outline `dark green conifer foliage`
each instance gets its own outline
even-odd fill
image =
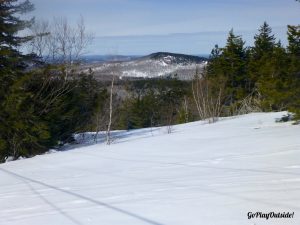
[[[5,156],[13,156],[15,159],[21,156],[27,157],[38,154],[47,150],[44,145],[50,136],[47,125],[38,115],[36,111],[36,106],[33,104],[34,100],[33,100],[35,93],[31,91],[28,85],[31,78],[31,74],[27,74],[17,80],[10,88],[9,96],[7,95],[3,104],[5,122],[5,126],[0,130],[1,135],[7,143],[5,151],[6,151]]]
[[[24,55],[17,50],[18,47],[32,38],[30,37],[22,37],[18,36],[18,32],[23,30],[28,27],[32,24],[33,20],[24,20],[20,19],[20,15],[33,10],[33,5],[28,1],[20,3],[16,0],[1,0],[0,5],[0,66],[1,70],[0,75],[0,86],[1,84],[0,99],[7,92],[8,88],[16,77],[20,75],[18,69],[23,69],[26,65],[25,63],[28,58],[31,58],[27,55]]]
[[[207,73],[211,76],[216,76],[222,74],[224,74],[222,67],[222,61],[220,60],[221,58],[222,53],[222,49],[217,45],[215,45],[215,46],[212,50],[209,58],[210,62],[208,67],[207,69]]]
[[[131,87],[136,93],[136,95],[128,99],[126,99],[121,110],[119,121],[119,129],[128,129],[148,127],[161,126],[176,122],[180,119],[181,104],[185,95],[187,95],[189,83],[175,79],[169,79],[157,78],[159,79],[143,80],[132,82]]]
[[[266,23],[268,22],[264,22],[262,26],[260,27],[259,32],[254,38],[255,42],[254,40],[253,54],[252,52],[254,58],[257,59],[259,59],[266,55],[272,54],[274,48],[276,43],[276,39],[274,35],[272,34],[272,30],[270,26]]]
[[[226,79],[226,94],[228,97],[227,104],[230,105],[238,99],[243,98],[247,93],[247,87],[249,86],[248,82],[249,83],[246,72],[247,66],[248,53],[248,49],[245,47],[245,43],[241,37],[234,34],[233,30],[231,30],[228,35],[226,45],[225,47],[220,49],[218,46],[215,46],[210,57],[211,61],[207,69],[208,75],[210,77],[221,77]]]
[[[300,57],[300,25],[296,26],[294,26],[288,25],[288,31],[287,33],[288,37],[288,41],[289,43],[287,48],[289,53],[295,56]]]
[[[266,72],[265,69],[270,60],[273,56],[274,49],[276,46],[276,39],[274,35],[272,34],[272,30],[270,26],[269,26],[265,21],[261,27],[260,26],[259,33],[255,35],[254,40],[254,45],[251,49],[251,52],[249,64],[249,78],[251,81],[251,88],[258,88],[254,86],[256,85],[259,79],[264,79],[264,76],[267,76],[269,72]]]
[[[18,51],[18,47],[27,41],[31,39],[31,37],[19,37],[17,33],[30,26],[33,20],[22,20],[19,16],[32,10],[33,10],[33,6],[28,0],[20,3],[16,0],[1,0],[0,3],[0,85],[0,122],[0,161],[2,161],[4,157],[10,155],[16,158],[21,154],[29,143],[35,143],[31,150],[33,153],[38,145],[37,139],[48,136],[48,135],[36,127],[43,127],[44,126],[35,122],[34,116],[31,115],[30,94],[23,92],[24,84],[28,76],[23,72],[26,67],[28,61],[31,60],[31,56],[25,55]]]
[[[278,111],[287,110],[291,93],[290,84],[291,80],[288,71],[289,66],[289,62],[287,54],[285,49],[279,43],[274,47],[272,55],[263,61],[261,58],[260,66],[258,69],[260,76],[256,82],[256,86],[259,92],[262,96],[262,109],[269,111]]]
[[[256,90],[260,94],[262,98],[262,108],[265,110],[282,110],[286,109],[286,100],[288,95],[287,72],[287,68],[288,62],[286,52],[282,46],[280,42],[276,42],[275,34],[272,34],[272,29],[265,21],[260,28],[259,33],[255,35],[254,40],[254,45],[251,50],[249,65],[248,75],[250,79],[252,84],[252,88]]]
[[[234,105],[242,100],[248,94],[259,99],[262,109],[268,111],[286,110],[289,109],[295,112],[299,112],[300,104],[299,100],[300,80],[300,30],[299,26],[288,26],[288,38],[289,44],[286,49],[282,46],[280,41],[277,42],[270,26],[265,21],[260,28],[258,33],[254,38],[254,46],[249,49],[245,48],[242,39],[236,35],[231,30],[228,36],[226,46],[223,48],[215,47],[212,52],[207,70],[208,77],[211,79],[218,76],[223,76],[227,79],[226,90],[226,94],[230,101],[226,101],[228,105]]]
[[[290,100],[289,109],[291,111],[295,113],[296,113],[296,118],[300,120],[300,25],[296,26],[293,26],[289,25],[288,28],[288,44],[287,48],[289,56],[290,62],[289,66],[290,82],[290,90],[292,91]]]

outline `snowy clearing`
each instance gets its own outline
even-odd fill
[[[175,126],[172,134],[167,134],[167,128],[142,129],[128,132],[117,132],[118,137],[110,147],[102,143],[35,157],[31,159],[16,161],[0,165],[0,225],[85,225],[89,224],[106,225],[262,225],[300,225],[300,125],[294,126],[289,123],[275,123],[275,119],[280,117],[285,113],[256,113],[235,118],[228,118],[213,124],[198,122]],[[294,218],[271,219],[267,220],[260,218],[248,219],[247,212],[276,212],[294,212]]]

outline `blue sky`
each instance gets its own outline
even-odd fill
[[[31,0],[35,5],[36,10],[34,14],[37,18],[50,19],[53,17],[66,17],[71,21],[75,21],[82,15],[88,28],[96,37],[93,44],[89,50],[89,54],[120,54],[141,55],[159,51],[166,51],[191,54],[208,54],[215,44],[224,45],[228,31],[233,28],[237,34],[242,35],[248,44],[252,44],[254,35],[261,24],[266,21],[271,25],[277,37],[286,43],[286,24],[300,24],[300,4],[292,0],[179,0],[82,0]]]

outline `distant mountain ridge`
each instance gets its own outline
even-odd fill
[[[87,68],[91,68],[94,73],[96,77],[99,76],[110,76],[115,75],[121,78],[123,77],[142,78],[151,78],[158,77],[175,76],[181,79],[192,79],[195,73],[196,68],[203,69],[207,63],[209,59],[203,57],[190,55],[181,54],[165,52],[158,52],[149,55],[130,59],[128,59],[125,57],[120,57],[119,60],[105,61],[107,62],[92,63],[85,66]],[[122,58],[125,59],[122,62]]]
[[[164,52],[156,52],[158,53],[153,53],[147,56],[141,58],[141,59],[145,58],[149,58],[155,60],[162,60],[162,59],[171,61],[169,62],[171,63],[178,63],[176,64],[183,63],[200,63],[204,61],[207,61],[208,59],[203,57],[191,55],[174,53]]]

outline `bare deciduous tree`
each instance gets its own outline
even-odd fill
[[[51,30],[50,25],[48,21],[35,21],[35,22],[30,28],[30,32],[33,37],[34,37],[31,41],[27,47],[29,48],[29,51],[35,53],[38,57],[42,58],[43,57],[47,57],[46,60],[48,60],[49,50],[48,51],[50,42],[49,44],[50,28]]]
[[[199,75],[197,68],[194,79],[192,82],[192,91],[193,97],[198,113],[200,119],[209,119],[209,122],[215,122],[219,117],[223,107],[225,81],[220,78],[217,82],[213,82],[203,75]]]
[[[74,70],[74,67],[78,61],[79,62],[80,58],[85,52],[88,46],[93,41],[93,35],[86,30],[86,28],[83,17],[80,18],[75,25],[71,25],[66,18],[54,18],[52,22],[46,21],[41,21],[35,22],[31,28],[31,35],[35,38],[33,38],[28,47],[31,52],[35,53],[46,61],[50,61],[57,64],[62,66],[66,80],[71,70]]]
[[[76,26],[71,26],[66,18],[56,18],[53,20],[52,31],[51,33],[52,37],[55,41],[58,60],[60,60],[64,63],[73,63],[78,60],[80,56],[84,53],[84,51],[93,38],[92,35],[87,32],[83,18],[81,17],[79,21],[77,22]]]

